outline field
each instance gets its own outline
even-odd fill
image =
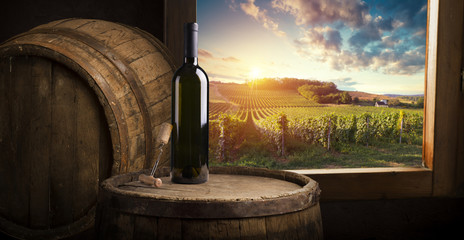
[[[381,108],[370,106],[323,104],[314,103],[301,96],[296,90],[269,90],[253,89],[243,84],[210,83],[210,165],[241,165],[274,168],[279,169],[316,168],[363,167],[401,166],[420,166],[422,150],[422,109]],[[373,95],[380,100],[380,95]]]
[[[216,119],[220,113],[228,113],[242,120],[245,120],[249,117],[257,120],[276,114],[285,109],[306,108],[320,105],[321,104],[312,103],[300,95],[296,91],[288,90],[279,91],[251,89],[247,85],[239,84],[228,84],[214,83],[210,85],[210,119]]]

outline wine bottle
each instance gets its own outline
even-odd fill
[[[206,73],[198,64],[198,23],[186,23],[184,26],[184,63],[174,74],[172,81],[172,123],[173,127],[171,149],[171,181],[175,183],[202,183],[207,181],[209,176],[208,159],[208,117],[209,105],[208,101],[209,97],[209,81]]]

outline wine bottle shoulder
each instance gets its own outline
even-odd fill
[[[185,64],[177,70],[174,74],[173,80],[176,81],[185,79],[186,80],[190,79],[195,80],[201,81],[201,82],[205,81],[209,81],[206,73],[200,66],[196,65],[189,64]]]
[[[199,77],[200,75],[200,78],[205,79],[203,80],[209,81],[208,77],[205,71],[199,66],[197,66],[196,72]]]

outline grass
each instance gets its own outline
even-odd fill
[[[312,147],[300,152],[294,152],[292,155],[288,156],[289,161],[285,169],[312,168],[348,168],[371,167],[404,167],[408,166],[417,167],[421,165],[422,151],[421,146],[404,144],[383,143],[369,146],[363,146],[355,144],[349,144],[344,147],[350,150],[343,153],[332,151],[328,151],[320,147]]]
[[[264,142],[248,141],[244,140],[240,146],[239,151],[235,154],[237,160],[219,163],[210,158],[210,166],[242,166],[257,167],[273,169],[285,169],[276,159],[271,153]]]
[[[377,142],[367,146],[354,143],[339,145],[334,150],[329,150],[317,145],[309,145],[307,146],[300,142],[294,141],[287,148],[288,152],[285,157],[277,156],[268,147],[268,145],[262,142],[245,142],[241,146],[237,154],[236,161],[224,163],[215,163],[214,159],[211,159],[211,166],[243,166],[262,167],[272,169],[309,169],[332,168],[349,168],[372,167],[420,167],[422,159],[422,146],[418,145]]]

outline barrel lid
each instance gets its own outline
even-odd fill
[[[174,184],[169,179],[169,169],[165,168],[161,172],[163,183],[162,188],[156,188],[145,185],[137,180],[140,174],[148,174],[149,170],[115,176],[103,181],[99,199],[100,203],[111,204],[111,208],[131,214],[165,217],[184,218],[236,218],[265,216],[289,213],[305,209],[318,203],[320,191],[317,182],[308,177],[293,172],[243,167],[211,167],[210,172],[210,177],[208,182],[201,184]]]

